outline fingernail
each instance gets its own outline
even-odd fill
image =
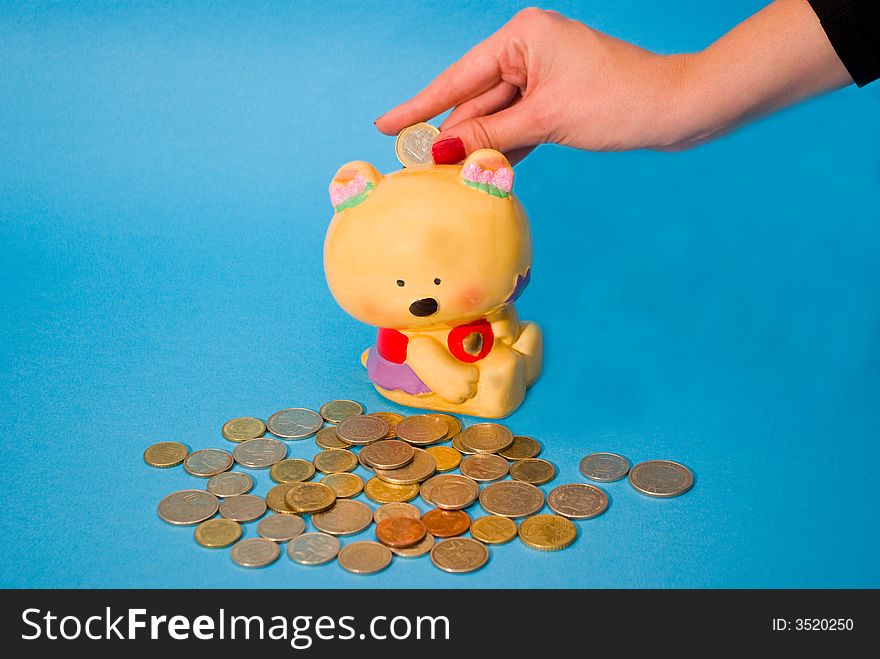
[[[465,159],[466,154],[463,142],[459,137],[450,137],[435,142],[432,146],[432,158],[435,164],[455,164]]]

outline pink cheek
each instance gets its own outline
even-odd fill
[[[481,287],[471,287],[460,291],[456,298],[457,303],[461,308],[468,309],[474,309],[480,307],[483,303],[485,295],[485,290]]]

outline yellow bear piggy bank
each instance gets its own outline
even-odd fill
[[[490,418],[506,417],[522,403],[526,390],[539,376],[542,365],[542,336],[537,324],[519,321],[513,303],[529,282],[532,248],[527,216],[512,191],[513,170],[503,154],[486,148],[472,153],[462,165],[436,165],[402,170],[383,176],[369,163],[357,161],[346,164],[336,173],[329,190],[335,213],[325,238],[324,267],[330,290],[341,307],[356,319],[379,328],[376,344],[363,353],[362,360],[375,387],[385,397],[402,405]]]

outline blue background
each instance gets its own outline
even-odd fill
[[[322,240],[331,213],[326,188],[340,163],[367,158],[382,171],[397,169],[392,140],[377,133],[370,122],[502,24],[519,6],[482,0],[450,3],[89,4],[0,6],[0,399],[3,468],[0,585],[11,587],[459,587],[880,587],[877,475],[880,367],[880,148],[880,86],[845,90],[759,122],[713,144],[685,153],[591,154],[544,146],[517,168],[517,191],[532,217],[536,250],[532,285],[518,304],[522,318],[539,321],[546,333],[546,372],[508,424],[517,433],[538,437],[559,473],[553,485],[580,480],[577,461],[589,451],[616,450],[635,462],[655,458],[680,459],[698,475],[694,491],[673,501],[647,499],[623,481],[606,486],[612,507],[600,518],[579,523],[578,542],[563,553],[539,554],[516,542],[492,549],[489,566],[469,576],[446,576],[425,560],[396,559],[388,571],[366,579],[347,574],[335,564],[308,570],[283,558],[266,570],[235,567],[226,551],[197,547],[191,529],[166,526],[154,513],[159,498],[179,488],[204,485],[181,470],[153,470],[142,463],[143,448],[162,439],[232,449],[219,433],[224,420],[351,396],[374,410],[396,409],[371,390],[357,357],[375,334],[337,309],[322,278]],[[661,52],[699,49],[757,9],[762,3],[593,1],[547,5],[608,32]],[[291,456],[311,457],[317,449],[311,439],[289,445]],[[271,487],[267,472],[253,472],[259,494]]]

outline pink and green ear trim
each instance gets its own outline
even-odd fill
[[[509,167],[502,167],[496,170],[484,169],[474,162],[464,165],[461,176],[463,182],[467,185],[497,197],[506,198],[510,196],[513,182],[513,170]]]
[[[333,182],[330,187],[330,192],[331,202],[336,213],[356,206],[365,200],[370,191],[375,187],[375,183],[368,181],[363,174],[358,174],[345,183],[341,183]]]

